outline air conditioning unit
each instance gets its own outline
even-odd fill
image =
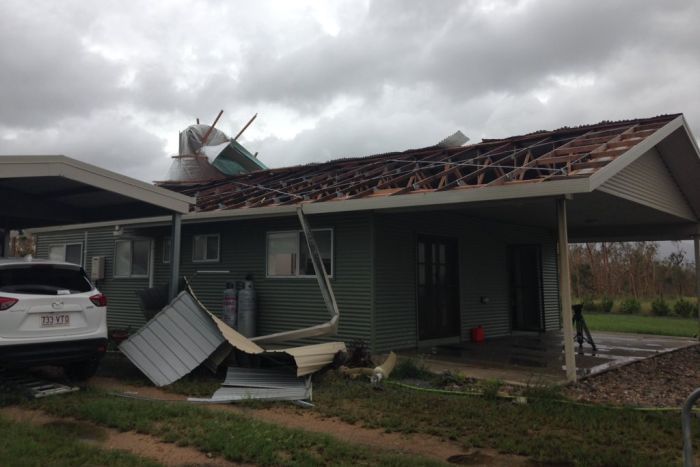
[[[92,256],[91,259],[90,277],[91,281],[95,281],[104,279],[105,263],[105,256]]]

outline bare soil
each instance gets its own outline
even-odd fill
[[[168,443],[161,442],[156,438],[146,435],[133,432],[123,432],[103,427],[87,422],[69,418],[55,417],[40,411],[24,409],[17,407],[5,407],[0,410],[0,414],[18,422],[44,426],[57,426],[70,429],[75,432],[85,433],[83,441],[104,449],[126,451],[139,456],[151,459],[166,466],[226,467],[240,465],[218,458],[213,458],[209,455],[190,447],[183,447]]]
[[[572,399],[586,402],[617,405],[651,407],[680,407],[691,392],[700,385],[700,344],[643,360],[585,379],[566,389],[566,395]]]
[[[485,466],[534,466],[538,465],[521,456],[502,454],[490,449],[482,449],[466,451],[457,442],[445,441],[433,436],[417,434],[388,433],[383,430],[363,427],[359,425],[352,425],[335,418],[323,418],[311,410],[303,411],[294,407],[277,406],[265,409],[242,407],[229,404],[225,405],[214,404],[203,406],[211,410],[223,410],[250,416],[260,420],[287,427],[327,434],[343,441],[375,449],[379,449],[407,455],[415,455],[439,461],[462,465]],[[129,394],[134,396],[165,400],[185,400],[186,396],[170,393],[154,387],[125,385],[116,379],[105,377],[97,377],[90,380],[90,384],[105,390]]]

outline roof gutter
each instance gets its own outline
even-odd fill
[[[591,192],[590,179],[582,177],[570,180],[559,180],[543,182],[526,182],[514,184],[480,187],[437,192],[414,193],[395,196],[372,197],[352,200],[342,200],[303,204],[303,212],[308,215],[337,213],[369,210],[402,209],[416,207],[451,205],[476,202],[559,196],[580,193]],[[298,205],[275,206],[201,212],[191,212],[182,216],[183,224],[194,223],[252,219],[271,217],[285,217],[297,215]],[[166,216],[117,221],[57,226],[26,229],[32,233],[39,233],[105,227],[117,225],[149,226],[170,225],[170,218]]]

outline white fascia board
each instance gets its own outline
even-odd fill
[[[344,200],[302,204],[304,214],[322,214],[359,211],[463,204],[472,202],[560,196],[591,192],[588,178],[577,178],[577,179],[490,186],[441,192],[414,193],[405,195],[372,197],[353,200]],[[182,216],[182,224],[275,217],[296,216],[297,205],[276,206],[202,212],[191,212]],[[119,225],[134,225],[147,226],[170,225],[170,219],[167,215],[148,218],[47,227],[27,229],[28,232],[37,233],[95,228]]]
[[[233,220],[252,219],[274,217],[296,216],[297,205],[278,206],[255,208],[246,208],[235,210],[227,210],[204,212],[193,212],[181,215],[183,224],[187,224]],[[122,226],[150,227],[159,226],[167,226],[171,224],[171,216],[155,216],[146,218],[128,219],[117,221],[107,221],[91,223],[73,224],[25,229],[27,233],[41,233],[61,231],[79,230],[109,227],[117,225]]]
[[[551,197],[590,192],[589,178],[575,178],[577,179],[502,185],[453,190],[442,192],[412,193],[403,195],[363,198],[354,200],[334,201],[304,204],[303,209],[305,214],[315,214],[367,210],[375,210],[432,206],[460,204],[484,201],[492,201],[544,197]]]
[[[593,174],[589,177],[591,190],[595,190],[626,167],[641,157],[641,156],[654,147],[680,127],[684,125],[684,120],[682,114],[668,123],[651,135],[615,159]]]
[[[60,155],[53,156],[0,156],[0,178],[49,177],[62,177],[109,191],[150,204],[181,213],[189,213],[189,207],[195,203],[194,198],[149,184],[102,168]]]
[[[681,115],[683,126],[690,141],[695,151],[696,156],[700,159],[700,148],[697,143],[697,141],[692,132],[683,115],[682,117]]]

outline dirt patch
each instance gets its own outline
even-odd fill
[[[106,391],[119,393],[126,396],[130,396],[148,398],[170,401],[185,401],[187,397],[179,394],[171,393],[153,386],[138,386],[122,383],[118,379],[110,377],[92,377],[88,383],[89,385]]]
[[[206,454],[195,449],[162,442],[151,436],[129,432],[121,432],[86,422],[69,418],[54,417],[43,412],[15,407],[0,408],[0,414],[14,421],[53,428],[65,429],[74,434],[80,439],[88,443],[104,449],[125,451],[143,457],[151,459],[166,466],[181,466],[224,467],[239,465],[222,459],[213,459]]]
[[[590,377],[566,389],[565,394],[574,400],[605,404],[652,407],[679,407],[700,382],[700,344],[689,347],[636,362],[599,375]]]
[[[419,456],[440,461],[464,465],[467,460],[473,462],[467,465],[500,466],[527,466],[529,461],[523,456],[501,454],[494,450],[486,449],[472,450],[467,452],[456,442],[445,441],[430,435],[390,433],[380,429],[372,429],[346,423],[336,418],[323,418],[312,411],[301,411],[293,407],[277,407],[262,409],[217,404],[201,406],[211,410],[232,412],[249,416],[259,420],[290,428],[301,429],[312,432],[327,434],[342,441],[401,454]],[[155,387],[126,385],[113,378],[102,377],[90,379],[90,384],[104,390],[121,392],[137,396],[165,400],[186,400],[185,396],[170,393]]]

